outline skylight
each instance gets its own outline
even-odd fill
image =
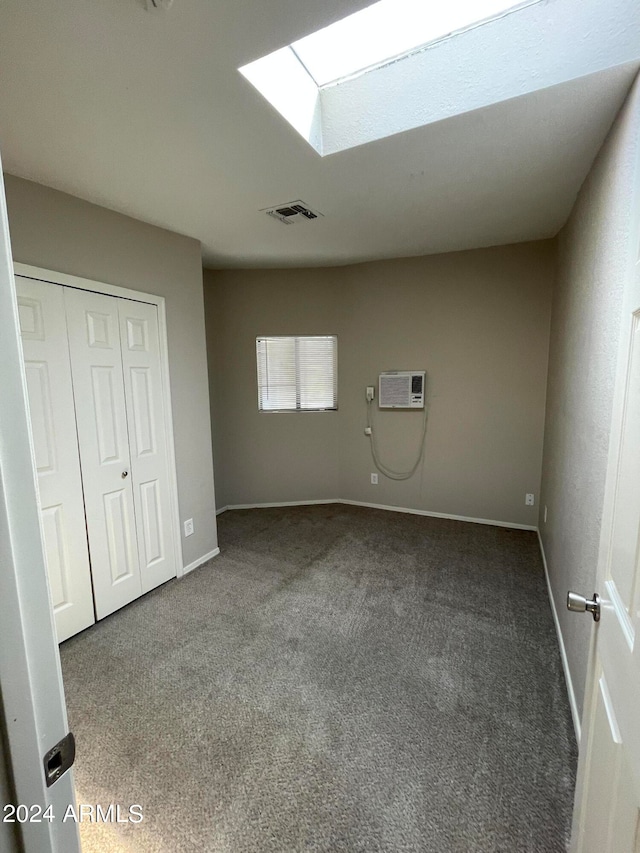
[[[366,8],[332,24],[293,43],[291,48],[319,88],[407,53],[459,30],[465,29],[519,7],[530,5],[538,0],[515,3],[511,0],[441,0],[437,2],[422,0],[380,0]]]
[[[237,69],[322,157],[423,126],[542,88],[539,66],[549,81],[556,79],[549,69],[559,67],[572,71],[566,55],[566,36],[556,23],[571,19],[573,5],[586,4],[587,0],[389,0],[379,0],[364,9]],[[586,54],[578,41],[575,45],[576,61]],[[543,44],[545,64],[539,54]],[[588,0],[595,7],[600,0]],[[626,4],[634,0],[615,0]]]

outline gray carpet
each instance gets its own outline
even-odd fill
[[[85,853],[176,853],[264,851],[419,851],[441,853],[564,851],[570,825],[576,754],[565,687],[536,538],[534,533],[337,505],[228,512],[219,517],[221,555],[183,580],[169,583],[62,645],[61,651],[71,727],[77,738],[76,782],[79,800],[89,803],[143,804],[142,825],[82,824]]]

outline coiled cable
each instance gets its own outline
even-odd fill
[[[423,426],[418,457],[415,463],[409,471],[403,472],[395,471],[381,461],[376,443],[372,412],[373,400],[367,400],[367,429],[371,444],[371,451],[374,462],[379,471],[385,476],[392,480],[401,481],[410,479],[416,472],[424,456],[424,452],[428,419],[426,402],[424,407],[423,422]]]

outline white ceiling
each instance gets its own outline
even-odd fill
[[[0,6],[0,144],[5,170],[201,240],[205,266],[220,267],[331,265],[378,258],[410,256],[554,236],[566,220],[578,190],[638,69],[634,61],[322,158],[264,101],[236,68],[367,4],[367,0],[178,0],[166,14],[147,14],[143,0],[55,0],[4,0]],[[286,227],[257,211],[298,198],[325,215],[315,222]]]

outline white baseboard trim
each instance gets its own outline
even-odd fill
[[[566,682],[568,695],[576,739],[579,746],[581,739],[581,723],[580,716],[577,705],[573,683],[565,646],[551,585],[546,557],[542,540],[538,529],[538,537],[543,563],[549,599],[555,626],[560,653]]]
[[[339,499],[313,499],[311,500],[276,502],[271,502],[231,505],[226,505],[223,509],[219,510],[217,514],[228,510],[245,509],[275,508],[286,507],[316,505],[320,505],[338,503],[345,503]]]
[[[220,548],[218,547],[208,553],[197,559],[183,568],[183,577],[187,574],[200,566],[212,558],[220,554]]]
[[[495,520],[463,516],[389,505],[384,505],[346,499],[342,499],[335,502],[350,505],[360,506],[390,511],[439,518],[500,527],[524,530],[535,531],[537,528],[531,525],[525,525]]]
[[[223,507],[219,508],[216,509],[216,516],[217,516],[223,513],[229,509],[228,505]]]
[[[280,507],[331,504],[339,504],[359,506],[384,510],[446,519],[522,530],[537,531],[536,526],[519,524],[495,520],[454,515],[410,508],[344,499],[336,498],[334,499],[321,499],[297,501],[256,503],[250,504],[228,505],[218,510],[217,515],[227,510],[244,509],[275,508]]]

